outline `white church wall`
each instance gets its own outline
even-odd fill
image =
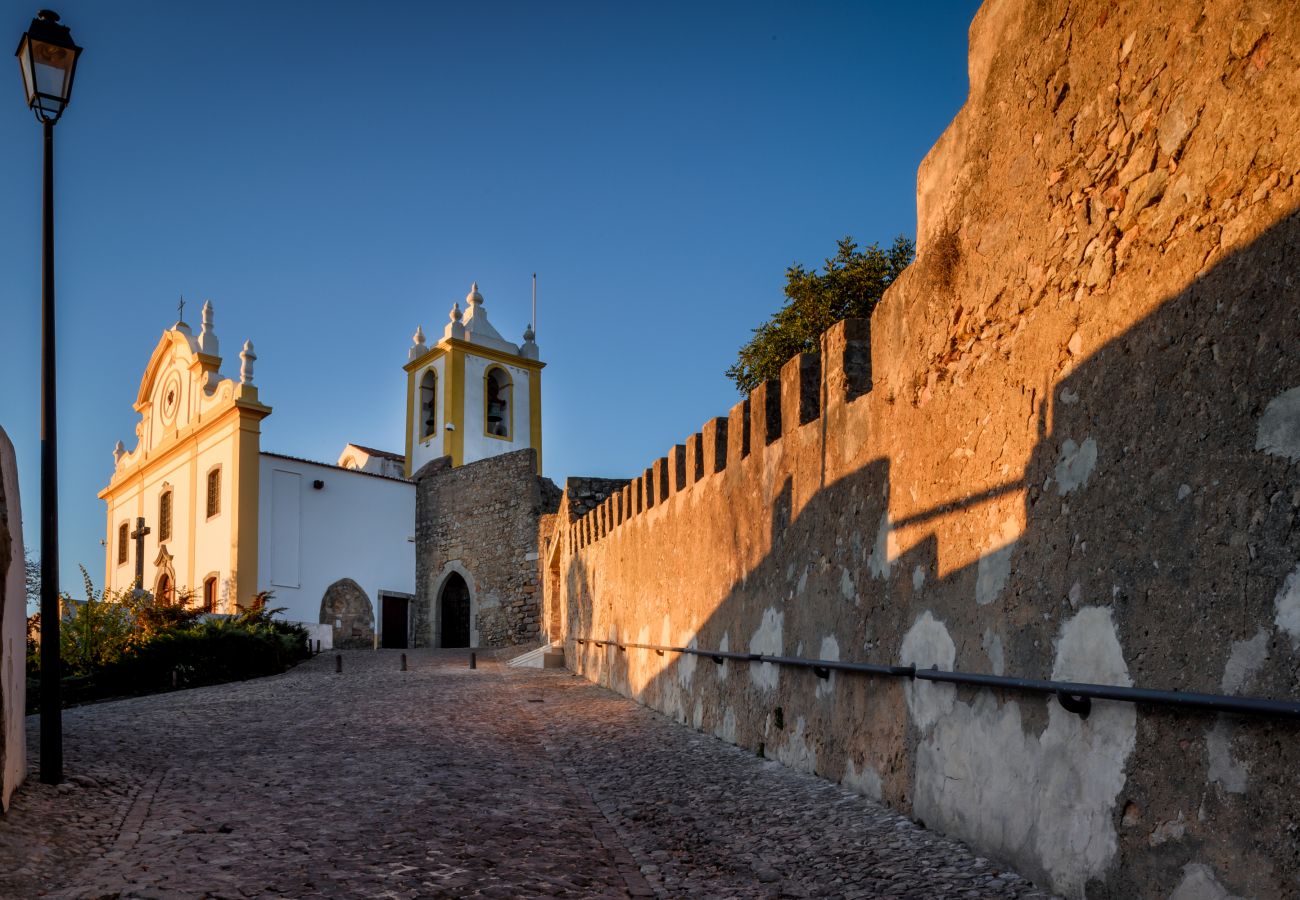
[[[230,432],[201,435],[194,443],[176,448],[159,465],[151,466],[137,482],[117,492],[109,502],[105,585],[114,590],[125,590],[134,586],[136,543],[130,540],[126,562],[118,563],[117,544],[120,524],[126,522],[129,534],[135,531],[137,517],[143,517],[150,531],[144,543],[144,588],[152,591],[162,567],[157,566],[160,541],[159,502],[165,489],[172,489],[172,532],[165,544],[172,560],[176,588],[193,590],[196,599],[200,599],[203,580],[210,572],[218,574],[219,600],[228,600],[233,521],[233,498],[234,444]],[[213,466],[221,466],[220,511],[210,519],[206,516],[207,474]]]
[[[444,437],[446,421],[446,357],[439,356],[428,365],[421,367],[415,374],[415,388],[411,393],[410,421],[415,423],[415,435],[411,452],[412,463],[411,472],[416,472],[425,464],[446,454]],[[419,386],[426,372],[431,369],[435,372],[437,379],[437,403],[435,411],[436,425],[433,435],[423,440],[419,438],[419,426],[422,421]]]
[[[531,447],[529,370],[496,362],[485,358],[467,354],[465,358],[465,433],[463,437],[463,461],[468,463],[499,454]],[[512,380],[511,401],[512,406],[510,439],[506,440],[485,434],[485,376],[488,369],[494,366],[504,368]],[[411,468],[413,472],[418,469],[418,465]]]
[[[321,601],[328,586],[342,578],[352,578],[366,591],[375,617],[379,621],[378,595],[382,591],[414,594],[415,552],[412,541],[415,517],[414,484],[323,464],[263,453],[260,458],[259,538],[258,590],[274,590],[271,606],[284,607],[283,619],[318,624]]]

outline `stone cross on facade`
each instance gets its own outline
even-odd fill
[[[152,532],[146,525],[143,517],[137,517],[135,530],[130,536],[135,542],[135,584],[134,593],[143,593],[144,542],[145,537]]]
[[[179,299],[178,306],[178,322],[183,322],[183,311],[185,303],[182,294]]]

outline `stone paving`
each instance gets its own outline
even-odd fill
[[[1047,897],[1019,877],[835,784],[797,773],[699,733],[564,672],[509,669],[488,660],[471,672],[464,651],[409,651],[409,672],[400,672],[398,651],[349,651],[337,676],[332,653],[323,655],[280,677],[80,707],[64,714],[68,782],[56,788],[38,784],[34,771],[0,824],[0,896],[8,898],[607,897]],[[34,763],[37,720],[28,721]]]

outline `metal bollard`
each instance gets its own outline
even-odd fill
[[[316,639],[316,644],[315,652],[318,656],[322,651],[320,639]]]
[[[176,690],[178,686],[178,673],[174,668],[171,673],[171,686],[173,690]]]
[[[343,664],[341,654],[336,654],[336,674],[342,674]]]
[[[404,672],[407,671],[407,657],[405,653],[401,653],[401,665],[400,670]]]
[[[471,651],[469,662],[469,669],[476,669],[476,653]]]

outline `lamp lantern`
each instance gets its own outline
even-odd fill
[[[59,14],[50,10],[40,10],[21,40],[16,53],[22,74],[27,103],[40,122],[51,124],[58,120],[70,99],[78,57],[82,51],[72,40],[69,28],[59,23]]]

